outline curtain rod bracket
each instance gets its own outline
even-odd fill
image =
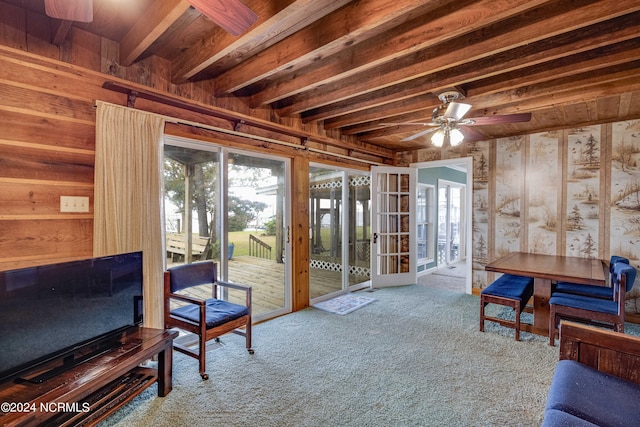
[[[138,94],[138,92],[134,90],[130,90],[127,95],[127,107],[131,108],[135,108],[135,102],[137,98]]]

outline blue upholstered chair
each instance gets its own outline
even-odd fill
[[[636,276],[636,269],[625,262],[616,262],[612,269],[612,279],[613,299],[607,299],[557,292],[552,293],[549,303],[550,309],[549,341],[550,345],[554,346],[560,319],[565,318],[578,321],[611,327],[618,332],[624,332],[625,296],[633,287]]]
[[[250,354],[254,352],[251,346],[251,287],[223,282],[217,280],[217,264],[211,261],[176,266],[168,269],[164,275],[164,293],[165,297],[164,318],[166,328],[178,328],[198,335],[199,342],[197,351],[174,341],[174,349],[199,360],[199,368],[201,377],[206,380],[208,376],[205,371],[206,367],[206,342],[230,332],[245,336],[246,340],[246,347]],[[245,304],[236,304],[221,299],[219,293],[223,288],[239,290],[245,294]],[[211,286],[211,298],[200,298],[178,292],[202,285]],[[182,302],[180,306],[172,308],[172,302]]]
[[[581,295],[612,300],[614,299],[613,286],[605,286],[581,284],[566,282],[558,282],[554,287],[554,292],[559,292],[569,294]],[[613,255],[610,260],[609,267],[609,280],[610,284],[614,265],[618,262],[629,264],[629,260],[624,257]]]

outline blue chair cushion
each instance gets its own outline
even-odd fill
[[[556,292],[552,296],[549,301],[549,305],[558,305],[603,313],[614,314],[614,315],[618,313],[618,303],[612,300],[609,300],[598,298],[589,297],[581,295],[568,294]]]
[[[534,279],[530,277],[520,276],[508,274],[504,274],[481,291],[482,294],[518,300],[525,303],[530,299],[533,294],[533,283]]]
[[[244,306],[221,300],[213,298],[206,300],[206,320],[207,330],[241,317],[248,314],[248,308]],[[171,311],[172,315],[195,322],[199,322],[200,311],[199,306],[192,304],[187,304]]]
[[[581,295],[605,299],[613,299],[613,288],[604,286],[580,284],[565,282],[559,282],[555,287],[555,292]]]
[[[546,410],[553,409],[562,411],[599,426],[640,426],[640,385],[601,372],[572,360],[561,360],[557,365],[547,399]]]
[[[554,289],[555,291],[573,294],[589,296],[598,298],[613,299],[614,292],[612,287],[599,286],[595,285],[579,284],[568,282],[560,282],[555,285]],[[609,268],[609,273],[613,274],[615,265],[618,263],[629,264],[629,260],[623,256],[612,255],[610,259]]]

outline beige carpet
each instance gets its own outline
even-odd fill
[[[446,266],[428,274],[418,276],[418,284],[422,284],[430,287],[449,290],[455,292],[464,293],[466,289],[465,276],[465,267],[464,263],[452,264],[453,269]]]
[[[263,427],[338,426],[537,426],[541,422],[548,389],[558,356],[558,347],[549,347],[544,338],[524,333],[520,343],[513,340],[513,331],[488,323],[484,333],[478,331],[479,298],[474,296],[421,285],[379,289],[371,294],[378,300],[344,316],[310,308],[257,325],[254,329],[254,356],[245,351],[242,337],[230,335],[223,338],[224,347],[209,352],[209,381],[201,381],[195,360],[179,354],[174,357],[174,389],[166,398],[156,398],[154,385],[105,422],[104,426],[258,426]]]

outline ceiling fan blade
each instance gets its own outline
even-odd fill
[[[501,115],[485,116],[469,118],[475,123],[470,123],[467,125],[487,125],[507,123],[528,122],[531,120],[531,113],[516,113],[518,114]]]
[[[439,124],[438,123],[430,122],[394,122],[390,123],[380,123],[380,125],[387,126],[439,126]]]
[[[257,14],[250,9],[243,3],[239,0],[186,0],[196,9],[215,23],[233,35],[238,36],[246,31],[252,25],[256,22],[258,18]]]
[[[454,102],[450,102],[448,105],[446,110],[442,118],[459,120],[473,107],[469,104]]]
[[[483,134],[476,130],[470,127],[465,126],[461,126],[459,129],[463,134],[465,138],[465,140],[471,142],[475,141],[479,141],[487,139],[487,137]]]
[[[93,18],[93,0],[45,0],[45,12],[47,16],[58,19],[81,22],[92,22]]]
[[[439,128],[435,127],[417,133],[403,139],[400,141],[404,142],[413,140],[430,133],[435,131]]]

